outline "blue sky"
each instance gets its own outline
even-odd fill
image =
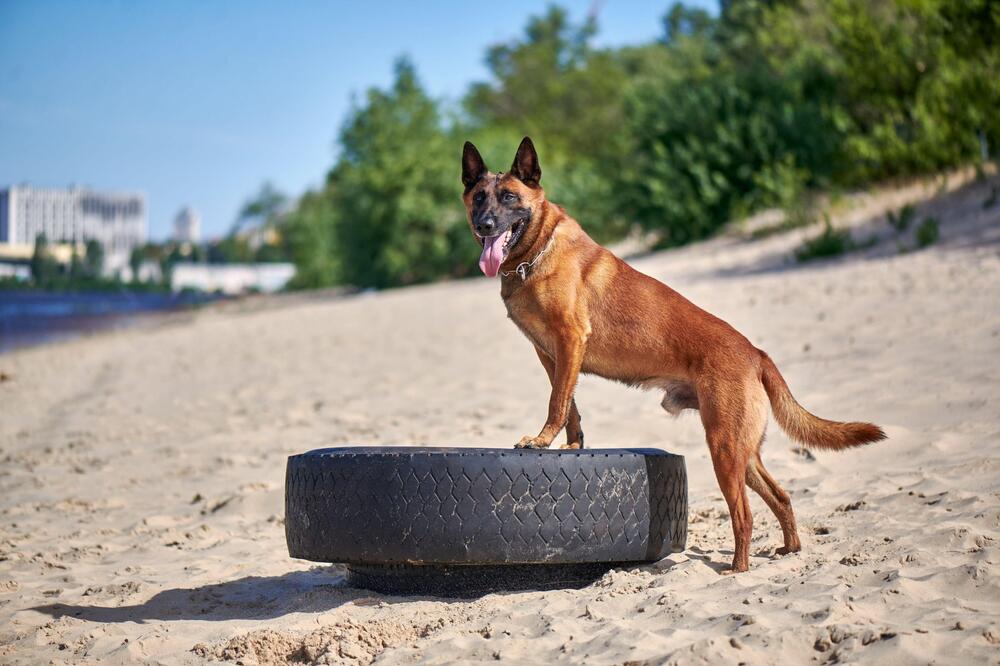
[[[204,233],[219,236],[229,228],[241,203],[267,179],[293,196],[322,181],[336,154],[335,138],[355,93],[390,83],[393,61],[404,53],[412,59],[426,88],[436,97],[456,100],[471,81],[488,79],[483,59],[487,45],[521,36],[528,16],[544,12],[547,3],[508,0],[503,3],[385,2],[274,2],[98,0],[90,1],[0,0],[0,185],[23,182],[60,187],[77,183],[100,189],[144,191],[147,195],[151,237],[159,239],[169,234],[173,216],[185,204],[202,212]],[[606,0],[600,4],[598,45],[647,42],[661,33],[660,20],[671,2],[629,2]],[[594,0],[560,2],[577,22],[585,17]],[[687,3],[715,8],[714,0]]]

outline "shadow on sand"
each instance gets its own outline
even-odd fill
[[[352,602],[358,604],[397,604],[430,599],[446,603],[469,603],[487,594],[512,594],[513,590],[496,589],[463,596],[440,596],[432,594],[383,595],[373,591],[349,586],[342,566],[328,566],[267,577],[252,576],[193,588],[172,588],[157,593],[141,604],[114,606],[55,604],[36,606],[32,610],[57,618],[70,617],[100,623],[113,623],[157,621],[224,621],[245,619],[262,620],[271,619],[294,613],[323,613]],[[651,570],[661,574],[673,568],[677,562],[668,557],[656,563],[627,568]],[[720,572],[728,566],[723,562],[716,562],[706,553],[693,556]],[[536,591],[529,588],[522,592]]]
[[[175,588],[160,591],[142,604],[117,606],[53,604],[35,607],[36,611],[55,617],[71,617],[100,623],[195,620],[208,621],[226,621],[236,619],[269,619],[297,612],[325,612],[345,604],[364,599],[387,603],[405,602],[410,599],[377,596],[371,592],[346,586],[344,567],[332,566],[292,572],[279,576],[263,577],[252,576],[193,588]]]

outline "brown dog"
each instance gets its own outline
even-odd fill
[[[519,147],[509,174],[489,172],[475,146],[465,143],[462,161],[463,197],[472,231],[483,248],[479,266],[490,277],[501,275],[501,295],[510,317],[532,343],[552,385],[547,421],[537,436],[522,438],[517,447],[547,448],[565,426],[568,448],[582,448],[584,437],[573,394],[581,371],[639,387],[665,390],[662,407],[673,416],[688,408],[700,411],[717,479],[728,505],[735,539],[732,572],[747,571],[752,522],[745,485],[757,492],[775,514],[783,530],[784,544],[778,555],[801,550],[790,498],[765,469],[759,453],[766,426],[768,400],[779,424],[791,438],[811,447],[836,450],[881,440],[886,436],[879,427],[866,423],[842,423],[818,418],[797,404],[773,361],[725,322],[699,308],[662,283],[639,272],[593,241],[562,208],[547,201],[540,185],[541,170],[533,143],[525,136]]]

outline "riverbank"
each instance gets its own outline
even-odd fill
[[[171,313],[217,300],[217,296],[193,293],[171,293],[167,291],[53,291],[20,289],[16,290],[0,290],[0,354],[18,348],[67,340],[96,332],[129,327],[154,314]]]

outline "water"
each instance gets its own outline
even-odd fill
[[[126,326],[151,313],[174,310],[212,300],[211,296],[191,294],[105,292],[59,293],[16,291],[0,291],[0,353],[16,348],[72,338],[88,332]]]

